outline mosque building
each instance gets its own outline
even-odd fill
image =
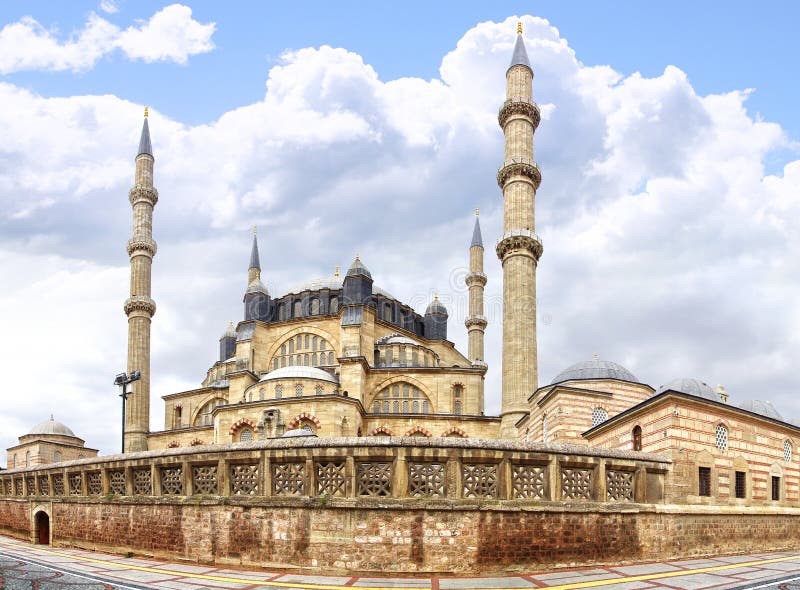
[[[542,177],[534,158],[534,135],[542,116],[532,97],[533,75],[520,24],[506,78],[506,97],[497,117],[505,138],[503,161],[496,176],[504,200],[504,227],[495,247],[503,276],[502,367],[501,415],[486,417],[484,338],[487,320],[484,314],[484,243],[477,215],[472,236],[465,236],[466,282],[469,291],[468,350],[463,354],[448,338],[448,310],[436,296],[422,314],[377,285],[364,259],[357,255],[345,273],[308,281],[272,294],[260,279],[270,268],[262,265],[256,234],[253,239],[243,296],[244,318],[234,326],[232,322],[219,339],[219,354],[196,389],[164,395],[164,430],[150,432],[150,325],[157,306],[151,297],[151,268],[157,249],[152,237],[154,208],[159,198],[153,182],[154,158],[146,110],[135,167],[135,184],[128,195],[133,209],[133,234],[127,246],[131,267],[131,294],[124,307],[129,322],[128,371],[139,371],[125,413],[125,452],[203,445],[220,445],[286,436],[349,437],[399,436],[521,440],[535,443],[579,445],[666,454],[673,464],[667,496],[687,502],[800,502],[800,463],[796,452],[800,429],[764,400],[733,402],[723,388],[714,389],[698,379],[679,378],[655,389],[618,364],[597,358],[571,365],[545,385],[539,385],[536,330],[536,271],[544,249],[534,227],[535,198]],[[47,433],[61,438],[46,442],[68,459],[66,448],[90,452],[64,425],[46,423],[35,428],[8,452],[18,466],[31,444],[41,445],[42,463],[57,460],[37,437]]]

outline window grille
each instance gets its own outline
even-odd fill
[[[699,467],[698,474],[698,479],[699,487],[698,494],[701,496],[711,496],[711,469],[708,467]]]
[[[282,397],[283,390],[283,386],[281,385],[276,385],[275,388],[275,398],[277,399],[281,399]]]
[[[253,431],[249,428],[244,428],[241,432],[240,437],[240,441],[243,442],[251,442],[253,439]]]
[[[725,452],[728,447],[728,429],[724,425],[720,424],[716,428],[716,446],[720,451]]]
[[[736,471],[735,476],[735,498],[746,498],[746,472],[740,471]]]
[[[784,460],[788,462],[792,461],[792,447],[791,443],[788,440],[784,442]]]
[[[591,418],[592,418],[592,427],[598,426],[604,422],[608,419],[608,415],[605,409],[597,407],[593,410]]]
[[[302,384],[299,384],[295,385],[295,396],[297,397],[301,397],[303,392],[303,386]]]

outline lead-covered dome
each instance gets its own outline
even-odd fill
[[[338,384],[339,380],[332,374],[324,370],[315,367],[305,366],[290,366],[274,370],[261,377],[260,382],[272,381],[282,379],[314,379]]]
[[[352,276],[361,275],[366,277],[372,279],[372,276],[370,272],[363,263],[357,255],[355,259],[345,275]]]
[[[246,294],[258,293],[263,294],[268,296],[269,295],[267,287],[264,285],[260,279],[254,279],[249,285],[247,289]]]
[[[62,423],[57,421],[51,416],[50,419],[36,425],[29,431],[28,435],[56,435],[67,436],[77,438],[77,437],[71,429]]]
[[[713,401],[721,401],[719,396],[707,383],[695,378],[679,378],[673,380],[662,386],[657,390],[656,395],[660,394],[668,390],[675,391],[699,397]]]
[[[624,367],[614,362],[595,359],[576,363],[570,366],[558,374],[550,383],[553,384],[573,380],[604,379],[615,379],[633,382],[639,382],[636,376]]]
[[[760,400],[753,399],[749,400],[745,400],[736,405],[744,410],[758,414],[781,421],[785,421],[783,417],[774,407],[771,402]]]
[[[435,296],[433,301],[430,303],[426,309],[426,315],[433,314],[437,314],[448,315],[447,309],[437,296]]]

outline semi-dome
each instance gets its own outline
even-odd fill
[[[783,417],[774,407],[771,402],[760,400],[753,399],[749,400],[745,400],[736,405],[744,410],[765,416],[777,420],[784,421]]]
[[[265,295],[269,295],[268,291],[265,285],[261,281],[260,279],[254,279],[250,284],[246,292],[247,294],[256,293],[261,293]]]
[[[426,310],[426,315],[436,313],[447,315],[448,313],[447,309],[441,302],[437,296],[435,296],[433,301],[429,304]]]
[[[714,401],[721,401],[719,396],[707,383],[695,378],[679,378],[673,380],[662,386],[657,390],[656,395],[660,394],[668,390],[676,391]]]
[[[315,367],[305,366],[291,366],[289,367],[283,367],[272,371],[261,377],[260,382],[264,382],[285,379],[312,379],[325,381],[339,384],[338,378],[326,371]]]
[[[71,429],[62,423],[54,420],[53,415],[50,419],[36,425],[29,431],[28,435],[56,435],[67,436],[77,438],[77,437]]]
[[[392,334],[378,339],[375,343],[377,345],[387,345],[396,344],[411,345],[415,345],[419,346],[421,344],[406,336],[399,334]]]
[[[639,382],[636,376],[624,367],[614,362],[595,359],[581,362],[572,365],[561,372],[551,381],[551,384],[572,380],[605,379],[615,379],[634,382]]]

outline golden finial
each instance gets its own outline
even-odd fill
[[[150,107],[146,106],[144,108],[144,117],[147,118],[148,118],[149,114],[149,108]]]
[[[356,261],[360,260],[360,258],[359,253],[356,253],[356,258],[355,256]]]
[[[479,208],[476,208],[475,211],[476,218],[477,217],[479,216]]]
[[[335,267],[335,272],[334,276],[337,278],[339,277],[340,271],[340,267],[338,266]]]
[[[434,300],[437,301],[439,300],[438,295],[438,293],[435,293],[434,296]]]
[[[593,356],[594,356],[594,360],[599,360],[599,357],[597,353],[595,352]]]
[[[255,224],[253,227],[253,233],[255,237],[257,234],[257,227]]]
[[[517,24],[517,33],[518,35],[522,35],[523,33],[522,22],[520,19]]]

